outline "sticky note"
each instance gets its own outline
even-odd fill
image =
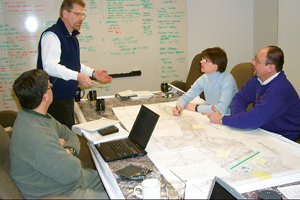
[[[271,175],[263,171],[257,171],[249,173],[252,174],[254,176],[255,176],[261,180],[263,180],[273,178]]]
[[[194,130],[195,129],[199,129],[204,128],[203,125],[193,125]]]
[[[255,163],[262,165],[265,164],[268,160],[267,159],[256,157],[258,158],[253,158],[253,159],[249,161]]]
[[[228,151],[218,151],[215,156],[217,157],[226,158],[228,157],[229,153]]]
[[[181,114],[181,117],[185,117],[189,115],[186,114]]]

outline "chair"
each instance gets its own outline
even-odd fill
[[[247,63],[242,63],[238,64],[235,66],[233,68],[230,72],[234,78],[236,82],[239,91],[240,91],[242,87],[246,84],[249,79],[253,77],[254,73],[253,66],[253,64],[249,62],[245,62]],[[248,105],[247,111],[249,111],[252,107],[253,109],[253,104],[252,103]]]
[[[0,188],[0,198],[3,199],[23,199],[23,197],[12,179],[9,174],[10,163],[9,156],[9,152],[10,138],[8,134],[0,124],[0,156],[1,154],[0,161],[0,183],[1,181]]]
[[[246,84],[249,79],[253,77],[253,72],[254,74],[253,68],[253,64],[249,62],[245,62],[247,63],[242,63],[235,65],[231,71],[230,72],[234,78],[236,82],[239,91],[245,84]]]
[[[13,127],[14,122],[17,116],[17,112],[10,110],[3,110],[5,111],[0,111],[0,124],[1,124],[3,128],[12,127]],[[6,132],[8,132],[9,133],[10,137],[12,132],[11,130]]]
[[[186,81],[186,82],[179,81],[175,81],[171,82],[171,84],[186,92],[190,89],[191,85],[201,76],[205,73],[201,72],[201,67],[200,62],[202,58],[202,54],[200,53],[193,58],[188,75]],[[204,93],[202,92],[200,96],[200,97],[204,99]]]

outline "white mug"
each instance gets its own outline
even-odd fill
[[[142,199],[161,199],[161,190],[160,181],[157,179],[145,179],[142,183],[142,185],[141,186],[137,186],[134,188],[134,192],[136,196]],[[142,195],[137,193],[136,190],[139,189],[142,191]]]

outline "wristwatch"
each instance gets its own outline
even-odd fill
[[[92,78],[94,78],[94,75],[96,70],[93,70],[92,74]]]
[[[198,112],[198,110],[199,104],[196,104],[195,109],[196,112]]]
[[[69,149],[73,156],[77,156],[77,153],[75,149],[71,148],[66,148]]]

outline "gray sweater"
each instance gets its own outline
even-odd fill
[[[28,109],[21,109],[18,113],[14,126],[10,146],[10,175],[14,180],[20,191],[25,198],[38,198],[50,196],[57,196],[59,195],[68,196],[78,188],[83,183],[83,174],[80,160],[76,157],[66,152],[65,147],[69,147],[75,149],[79,154],[80,148],[80,143],[76,134],[70,130],[65,126],[61,124],[48,114],[47,115],[43,115]],[[63,148],[59,141],[59,138],[63,138],[66,142]]]

